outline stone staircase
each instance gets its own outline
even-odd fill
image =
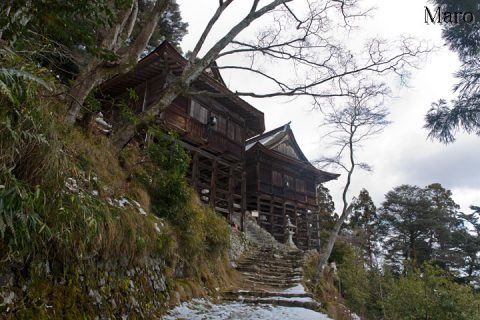
[[[283,289],[294,286],[301,283],[302,277],[303,252],[297,249],[285,248],[283,250],[270,246],[252,247],[248,253],[241,257],[237,263],[237,270],[241,273],[245,289],[263,289],[267,290],[274,289]]]
[[[312,296],[304,291],[302,284],[302,269],[304,252],[296,248],[283,245],[275,240],[269,233],[260,227],[253,220],[246,220],[245,230],[247,238],[250,242],[249,250],[241,257],[236,262],[236,268],[239,272],[241,276],[241,287],[236,290],[223,293],[223,299],[227,301],[231,301],[254,304],[262,304],[309,309],[316,311],[320,310],[320,304],[312,299]]]

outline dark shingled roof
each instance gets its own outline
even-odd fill
[[[259,135],[246,141],[246,151],[258,149],[284,161],[292,163],[313,171],[317,176],[318,182],[324,182],[336,179],[341,175],[339,174],[332,173],[315,168],[306,157],[299,146],[290,127],[291,122],[272,130]],[[283,153],[282,153],[274,148],[285,142],[288,142],[295,152],[296,157]]]
[[[187,64],[187,60],[168,42],[164,41],[161,45],[145,57],[139,61],[133,69],[126,73],[117,75],[103,83],[99,89],[101,94],[114,97],[120,95],[129,88],[133,88],[162,73],[167,69],[176,76],[180,75]],[[239,97],[227,88],[214,62],[195,82],[194,80],[194,86],[200,90],[204,90],[220,95],[213,97],[228,109],[241,115],[246,121],[247,128],[256,134],[263,132],[265,130],[264,121],[264,114],[244,100]]]

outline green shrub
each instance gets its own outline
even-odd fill
[[[164,133],[159,129],[154,127],[149,131],[153,136],[155,143],[150,144],[146,150],[146,154],[153,163],[147,175],[143,174],[139,177],[144,183],[151,197],[151,204],[152,210],[157,216],[169,219],[176,225],[182,225],[189,222],[180,220],[187,218],[186,214],[182,216],[178,214],[185,210],[191,198],[191,193],[185,181],[185,176],[190,160],[188,153],[177,143],[173,135]]]
[[[451,276],[441,269],[429,265],[425,265],[422,271],[418,270],[410,271],[405,275],[400,277],[391,288],[386,303],[386,312],[390,319],[425,319],[448,320],[453,319],[457,320],[480,319],[480,298],[474,294],[473,289],[469,286],[456,283],[452,280]]]
[[[140,178],[143,182],[150,195],[152,212],[160,217],[167,219],[177,231],[180,244],[180,250],[183,257],[188,257],[187,265],[191,272],[196,272],[201,259],[204,259],[207,255],[216,256],[222,255],[229,244],[229,227],[225,219],[217,214],[211,209],[200,204],[195,193],[187,184],[185,177],[190,161],[189,155],[185,149],[178,144],[174,135],[166,133],[155,127],[149,130],[155,142],[147,147],[146,154],[153,164],[147,171],[140,174]]]

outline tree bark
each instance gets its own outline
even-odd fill
[[[84,70],[78,75],[73,84],[70,88],[68,92],[67,102],[68,108],[67,113],[65,117],[65,122],[68,124],[74,124],[79,113],[83,105],[86,98],[90,92],[102,79],[102,75],[98,72],[96,64],[92,62],[91,65]]]
[[[97,58],[92,58],[76,78],[74,83],[69,90],[68,105],[69,108],[65,117],[65,121],[69,124],[75,123],[76,118],[80,111],[87,96],[94,87],[103,80],[106,75],[124,72],[131,68],[141,54],[145,49],[160,19],[162,14],[166,9],[171,0],[158,0],[146,20],[147,22],[131,45],[126,45],[129,39],[137,18],[138,10],[138,4],[133,2],[131,7],[118,14],[120,18],[117,24],[99,32],[104,37],[101,40],[101,47],[117,54],[118,58],[113,64],[108,64]]]
[[[158,114],[167,108],[183,90],[181,84],[173,84],[168,86],[166,90],[163,94],[161,98],[155,103],[155,108],[149,108],[139,116],[137,123],[133,123],[125,121],[117,128],[113,134],[112,143],[117,150],[120,150],[134,137],[136,129],[139,124],[149,124],[153,122]]]

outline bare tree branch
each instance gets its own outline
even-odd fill
[[[383,84],[373,84],[365,85],[360,81],[357,88],[349,90],[356,93],[344,108],[338,108],[334,106],[329,111],[324,111],[325,117],[325,125],[333,128],[329,133],[333,143],[340,147],[332,157],[322,159],[318,161],[327,165],[332,165],[341,168],[347,172],[346,180],[342,194],[342,201],[343,205],[341,214],[334,227],[329,237],[327,245],[325,249],[322,253],[317,267],[315,280],[318,284],[322,276],[323,270],[329,258],[341,227],[352,211],[352,204],[347,199],[347,194],[349,190],[356,167],[366,170],[371,171],[372,169],[368,164],[357,161],[355,157],[355,151],[359,144],[369,138],[380,133],[389,123],[386,119],[388,113],[383,105],[384,100],[383,98],[387,91]]]
[[[228,0],[224,2],[222,1],[214,14],[208,23],[199,39],[196,44],[193,50],[189,59],[190,63],[194,62],[197,57],[199,52],[204,44],[205,41],[208,35],[213,27],[227,7],[234,1],[232,0]]]

